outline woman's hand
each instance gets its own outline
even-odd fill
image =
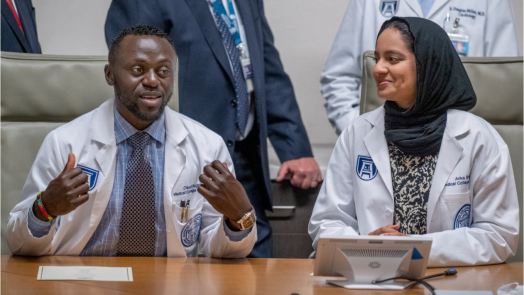
[[[398,230],[400,227],[400,225],[388,225],[384,227],[382,227],[374,231],[369,233],[368,235],[372,235],[389,236],[408,236],[408,235],[398,232]]]

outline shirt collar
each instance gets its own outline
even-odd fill
[[[114,107],[115,129],[115,136],[116,144],[120,143],[139,131],[135,128],[121,115],[117,109],[115,101]],[[157,141],[163,144],[165,143],[165,112],[163,112],[160,118],[144,130],[148,134]]]

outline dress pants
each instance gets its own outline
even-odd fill
[[[270,203],[268,194],[265,186],[260,157],[260,148],[256,124],[244,141],[237,141],[235,145],[233,160],[237,179],[243,186],[256,212],[257,220],[257,231],[258,239],[252,251],[248,257],[255,258],[272,258],[272,230],[265,212],[268,203]]]

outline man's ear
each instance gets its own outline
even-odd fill
[[[114,77],[112,69],[109,65],[110,64],[106,64],[104,68],[105,78],[108,85],[113,86],[114,86]]]

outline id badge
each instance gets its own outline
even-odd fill
[[[253,90],[252,75],[253,77],[252,70],[252,66],[249,58],[246,58],[242,57],[241,60],[242,67],[245,80],[246,80],[247,87],[248,92],[252,92]]]
[[[448,35],[450,39],[458,54],[462,56],[466,56],[468,54],[469,46],[469,36],[467,35],[458,34],[448,33]]]

